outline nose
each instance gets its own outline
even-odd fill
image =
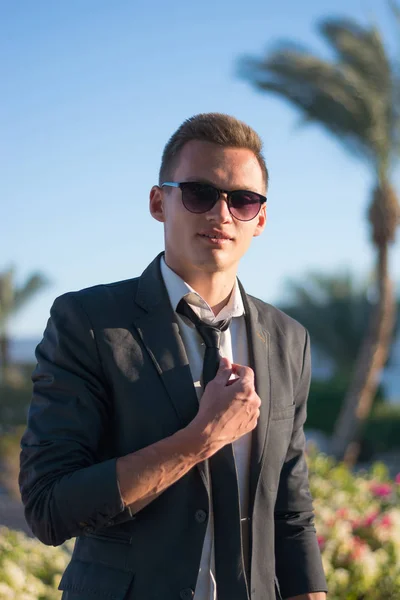
[[[226,193],[221,193],[221,194],[218,200],[211,210],[206,213],[209,221],[222,222],[228,222],[232,220],[232,216],[231,215],[228,206],[228,201]]]

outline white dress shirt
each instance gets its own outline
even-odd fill
[[[220,354],[234,363],[249,366],[249,360],[246,327],[244,317],[244,308],[237,280],[227,305],[215,316],[212,310],[205,300],[166,264],[164,258],[161,258],[161,271],[171,304],[175,312],[180,301],[183,297],[202,320],[208,323],[214,323],[226,319],[232,318],[231,325],[221,336]],[[210,502],[209,517],[203,548],[194,600],[217,600],[215,579],[212,502]],[[177,314],[180,334],[185,347],[194,385],[200,403],[203,392],[203,387],[201,379],[205,349],[205,345],[200,335],[193,324],[189,323]],[[241,515],[242,523],[247,523],[250,457],[251,445],[251,432],[233,443],[233,447],[238,476]],[[242,526],[244,547],[246,550],[248,542],[248,527]],[[245,553],[245,563],[247,558]]]

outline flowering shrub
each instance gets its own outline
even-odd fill
[[[378,462],[370,470],[354,475],[343,465],[324,455],[310,452],[308,458],[311,491],[314,499],[317,533],[329,589],[328,600],[400,600],[400,474],[391,482],[386,467]],[[0,527],[0,600],[60,600],[61,594],[57,589],[61,576],[69,561],[72,549],[73,540],[57,548],[48,547],[17,532]]]
[[[364,471],[354,475],[345,466],[322,454],[311,454],[309,458],[310,484],[313,497],[316,516],[316,528],[329,588],[329,600],[400,600],[400,474],[394,481],[390,481],[386,467],[378,462],[368,472]]]
[[[61,599],[61,593],[57,589],[63,572],[68,564],[74,542],[70,541],[57,548],[45,546],[38,541],[30,538],[21,532],[10,530],[4,527],[0,527],[0,600],[57,600]]]

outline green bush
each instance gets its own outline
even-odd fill
[[[314,501],[316,530],[329,590],[329,600],[400,600],[400,475],[393,481],[389,479],[387,468],[382,463],[375,463],[371,469],[354,475],[344,464],[338,463],[322,454],[314,454],[309,457],[310,485]]]
[[[6,430],[9,428],[26,422],[28,409],[32,393],[32,388],[26,385],[14,388],[9,386],[0,385],[0,424],[2,430]]]
[[[308,405],[307,428],[319,430],[330,436],[333,432],[335,423],[339,415],[343,400],[349,385],[349,378],[338,376],[328,380],[312,380],[308,400]],[[374,401],[374,407],[382,404],[384,400],[382,389],[378,387],[378,391]]]
[[[14,374],[12,378],[14,382],[6,384],[0,381],[0,431],[26,423],[27,415],[28,410],[32,394],[32,388],[31,375],[34,368],[34,364],[26,364],[13,368]]]
[[[400,474],[395,481],[389,479],[387,469],[383,464],[377,463],[369,470],[354,475],[344,464],[338,463],[322,454],[310,453],[308,457],[311,491],[314,501],[316,530],[329,590],[329,600],[400,600]],[[73,544],[71,540],[57,548],[45,546],[38,541],[30,539],[22,533],[0,528],[0,600],[60,600],[62,594],[56,590],[62,574],[69,560]]]
[[[20,499],[20,495],[18,481],[20,449],[20,441],[26,426],[19,426],[0,436],[0,482],[12,496]]]
[[[311,383],[307,406],[307,428],[319,430],[328,435],[332,435],[335,422],[339,414],[344,395],[347,387],[347,382],[340,378],[335,378],[328,381],[312,380]]]
[[[369,460],[374,454],[396,450],[400,450],[400,406],[385,404],[382,390],[380,387],[375,398],[372,410],[362,433],[360,460]],[[319,430],[328,435],[332,435],[348,385],[348,380],[339,377],[326,381],[312,381],[308,401],[307,429],[314,429]]]
[[[0,600],[60,600],[62,594],[57,590],[62,575],[70,559],[73,544],[71,540],[56,548],[43,545],[38,541],[30,538],[21,532],[14,531],[4,527],[0,527]]]
[[[374,407],[365,427],[363,435],[363,442],[372,448],[374,452],[385,452],[400,449],[400,405],[395,405],[381,404]]]

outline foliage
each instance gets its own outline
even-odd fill
[[[371,297],[374,291],[373,282],[360,281],[349,271],[327,274],[320,272],[307,272],[299,279],[287,280],[286,285],[288,302],[280,308],[290,316],[300,322],[309,332],[312,345],[326,358],[333,364],[336,375],[351,374],[358,353],[366,330],[366,324],[370,318],[374,303]],[[396,335],[400,329],[400,318],[394,331]],[[344,396],[347,388],[342,390]]]
[[[7,491],[10,495],[20,500],[20,495],[18,479],[20,464],[20,441],[26,426],[18,426],[17,428],[9,430],[8,432],[0,436],[0,483]]]
[[[324,567],[328,582],[330,600],[400,600],[400,474],[394,482],[389,479],[387,469],[383,464],[377,463],[368,471],[360,472],[354,475],[343,463],[338,463],[322,454],[313,453],[309,458],[310,484],[313,497],[316,517],[315,521]]]
[[[372,411],[365,424],[361,439],[361,451],[360,460],[368,460],[375,454],[400,449],[400,406],[384,403],[383,389],[379,386]],[[328,436],[332,435],[337,418],[340,412],[348,383],[348,378],[338,376],[328,380],[312,380],[307,405],[307,418],[306,425],[307,429],[321,431]]]
[[[358,156],[368,167],[375,180],[368,216],[371,227],[371,239],[376,252],[377,301],[370,313],[366,335],[360,348],[350,384],[332,437],[332,448],[335,455],[353,463],[357,459],[359,435],[365,420],[371,410],[378,382],[378,376],[385,364],[395,326],[396,306],[389,276],[388,253],[389,244],[394,242],[397,228],[400,223],[400,206],[395,191],[390,183],[391,167],[398,158],[400,145],[400,73],[398,56],[391,57],[379,30],[374,26],[364,26],[351,19],[328,18],[320,22],[319,30],[333,56],[327,60],[298,44],[281,42],[274,50],[259,58],[245,58],[242,62],[242,75],[260,90],[277,95],[300,111],[305,122],[319,124],[345,148]]]
[[[16,315],[39,291],[48,285],[48,281],[39,273],[35,273],[28,278],[22,285],[17,285],[15,278],[15,270],[11,268],[0,274],[0,378],[3,383],[7,383],[13,380],[13,373],[10,369],[10,342],[8,330],[10,319]]]
[[[299,44],[281,42],[275,50],[260,58],[247,57],[241,60],[240,74],[260,90],[276,94],[301,111],[305,122],[319,123],[339,140],[343,146],[370,164],[378,177],[383,181],[393,160],[397,158],[399,143],[400,84],[396,61],[390,59],[379,31],[374,27],[363,27],[353,20],[328,18],[322,21],[319,26],[320,33],[334,53],[334,59],[331,63],[317,56]]]
[[[12,386],[0,383],[0,430],[16,426],[22,423],[26,423],[29,405],[32,394],[32,383],[24,382],[19,386]]]
[[[45,546],[38,541],[30,538],[21,532],[11,530],[0,526],[0,600],[57,600],[61,599],[61,594],[57,589],[63,572],[69,562],[72,550],[73,542],[69,541],[57,548]]]
[[[327,380],[312,380],[307,403],[307,428],[319,430],[329,435],[333,433],[335,423],[340,411],[349,381],[348,377],[339,375]],[[380,387],[374,402],[378,404],[383,401],[383,394]]]
[[[5,431],[16,426],[26,423],[30,401],[32,396],[32,386],[31,375],[36,365],[32,363],[14,365],[13,368],[15,372],[14,381],[0,382],[0,432]]]
[[[342,463],[337,463],[327,456],[310,451],[308,458],[311,492],[314,499],[315,523],[324,566],[328,582],[330,600],[400,600],[400,475],[393,481],[389,479],[387,469],[383,464],[377,463],[369,470],[354,474]],[[55,548],[45,546],[36,540],[29,539],[22,533],[0,527],[0,600],[60,600],[61,594],[56,591],[61,575],[68,563],[73,544],[71,540],[62,546]]]
[[[15,281],[15,269],[12,267],[0,274],[0,333],[6,333],[6,327],[8,320],[23,308],[31,299],[35,294],[49,284],[47,280],[41,273],[33,273],[22,285],[18,286]]]
[[[366,425],[363,435],[363,440],[372,450],[375,453],[388,451],[396,449],[400,449],[400,405],[395,405],[381,404],[374,407]]]

